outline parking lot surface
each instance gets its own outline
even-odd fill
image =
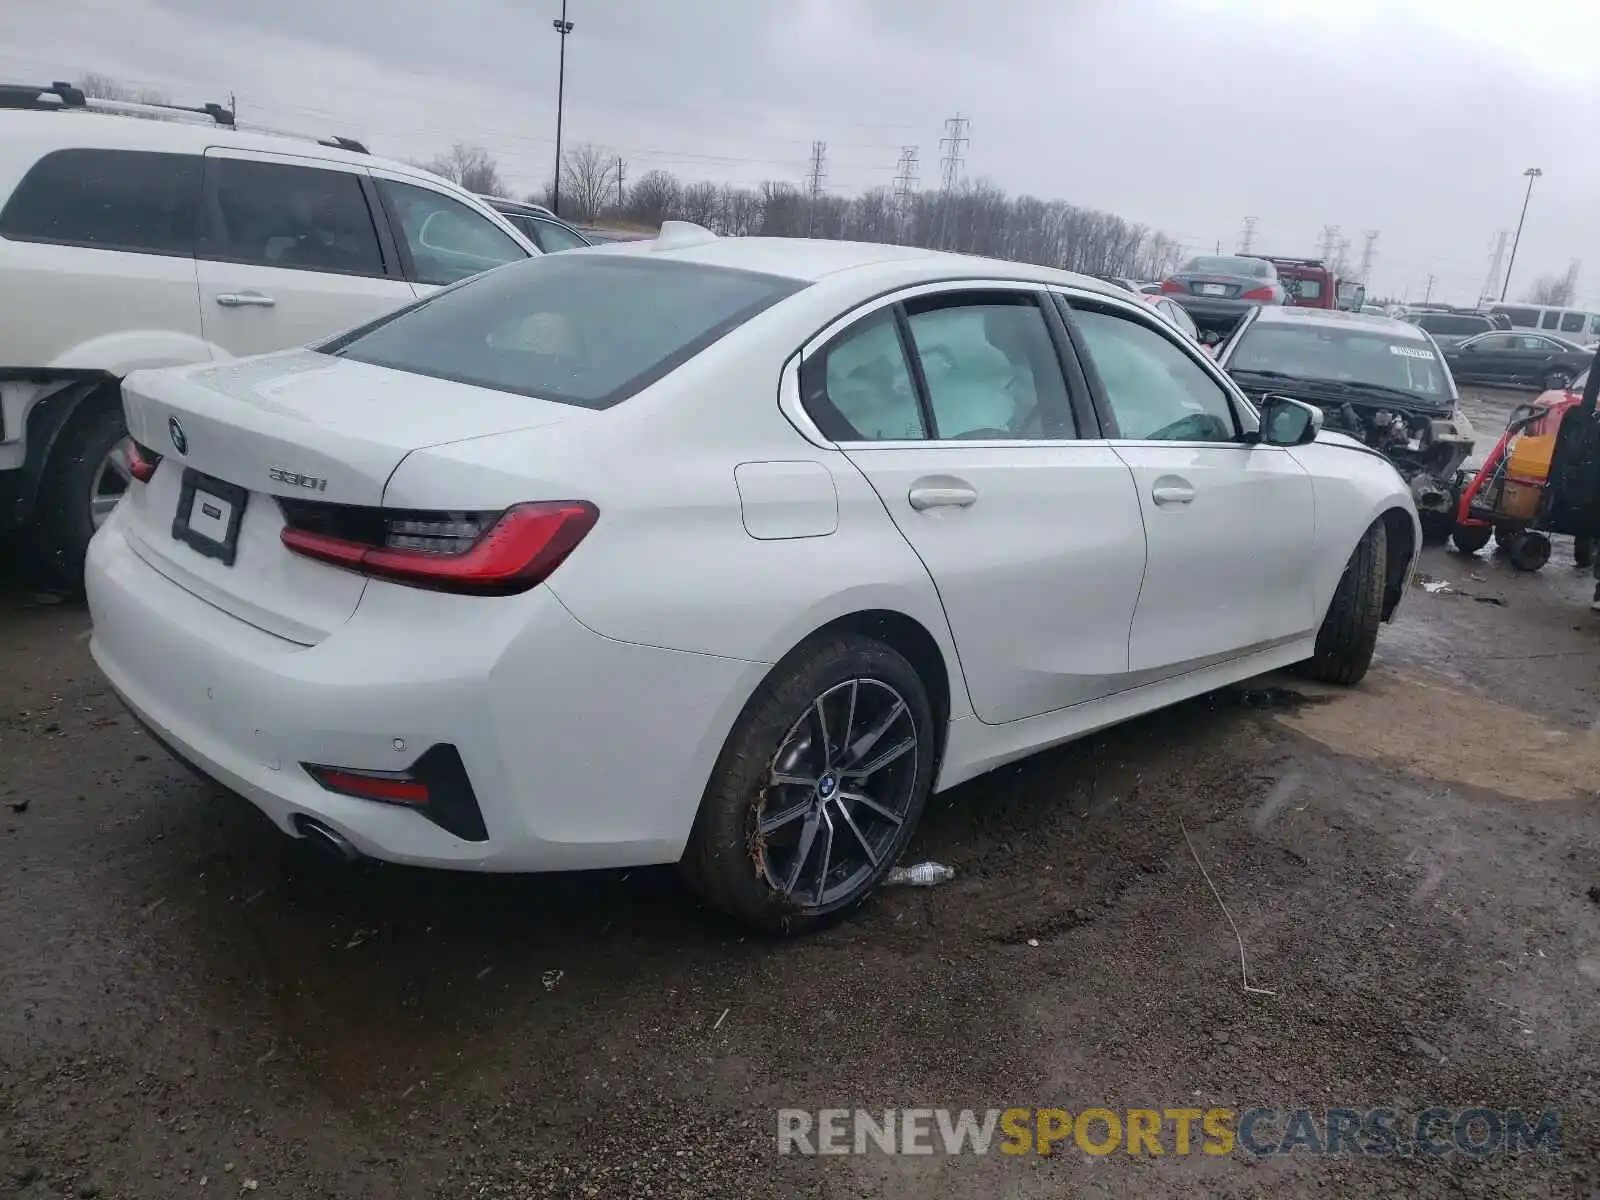
[[[907,860],[950,863],[958,876],[938,888],[885,890],[853,921],[800,942],[749,938],[701,911],[668,868],[540,878],[482,877],[324,863],[168,759],[124,714],[88,660],[86,610],[14,577],[0,602],[0,1187],[24,1196],[520,1197],[1591,1196],[1600,1186],[1600,811],[1600,616],[1587,611],[1592,582],[1563,539],[1540,574],[1430,548],[1421,569],[1450,590],[1412,589],[1367,681],[1347,692],[1277,677],[1202,699],[995,773],[935,799]],[[1561,1149],[1518,1156],[1087,1155],[1068,1141],[1047,1156],[778,1156],[777,1109],[1013,1107],[1518,1108],[1561,1112]],[[1485,447],[1504,422],[1504,404],[1492,396],[1468,405]]]

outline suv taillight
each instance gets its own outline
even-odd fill
[[[372,576],[432,590],[482,595],[507,595],[532,589],[549,576],[581,541],[599,518],[598,508],[586,501],[533,502],[517,504],[500,512],[404,512],[279,499],[287,522],[280,535],[282,543],[293,552]]]

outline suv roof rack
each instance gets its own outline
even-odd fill
[[[68,82],[56,81],[48,86],[0,83],[0,109],[60,110],[75,109],[125,115],[158,115],[179,114],[209,118],[215,124],[224,127],[288,137],[303,138],[307,135],[260,126],[238,126],[233,110],[216,103],[190,106],[158,102],[111,100],[87,96],[81,88]],[[369,153],[365,145],[354,139],[337,136],[316,139],[319,144],[356,153]]]

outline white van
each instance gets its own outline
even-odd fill
[[[1488,306],[1487,312],[1505,315],[1515,329],[1536,329],[1561,335],[1582,345],[1588,345],[1600,339],[1600,312],[1567,307],[1542,306],[1526,304],[1496,303]]]

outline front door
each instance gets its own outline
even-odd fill
[[[1146,533],[1148,560],[1130,634],[1129,669],[1136,680],[1159,678],[1309,636],[1316,622],[1312,577],[1315,517],[1311,477],[1285,449],[1242,443],[1235,401],[1229,390],[1169,333],[1114,306],[1073,301],[1073,319],[1097,383],[1110,443],[1131,471]]]
[[[201,317],[206,340],[235,356],[279,350],[318,341],[375,318],[415,298],[414,288],[402,277],[398,256],[383,253],[362,171],[286,156],[263,156],[213,148],[206,157],[206,202],[197,261]]]
[[[1130,472],[1107,444],[1077,439],[1078,427],[1048,314],[1032,290],[976,286],[883,305],[841,332],[803,363],[801,384],[807,410],[874,487],[896,525],[924,562],[946,610],[975,714],[987,724],[1017,720],[1109,694],[1125,685],[1129,629],[1145,565],[1144,530]]]

